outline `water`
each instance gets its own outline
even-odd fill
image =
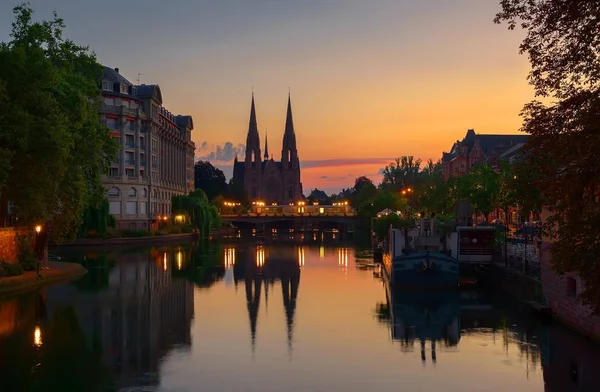
[[[542,324],[514,303],[496,295],[473,292],[424,296],[407,296],[387,291],[378,271],[365,254],[340,243],[321,245],[236,243],[203,247],[178,246],[104,251],[97,249],[62,252],[62,256],[83,262],[91,271],[78,282],[64,284],[0,301],[0,383],[2,391],[266,391],[389,391],[408,390],[431,391],[598,391],[600,383],[600,349],[560,326]]]

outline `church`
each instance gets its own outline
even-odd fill
[[[246,144],[245,160],[242,162],[235,158],[233,172],[233,183],[239,185],[243,184],[243,188],[251,201],[262,201],[269,205],[273,203],[284,204],[295,203],[303,198],[299,160],[292,115],[291,99],[288,94],[287,112],[283,137],[281,161],[276,161],[269,155],[267,138],[265,135],[264,155],[261,154],[260,140],[255,110],[254,95],[252,93],[251,109]]]

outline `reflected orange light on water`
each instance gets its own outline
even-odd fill
[[[304,247],[302,246],[301,245],[298,249],[298,263],[300,267],[303,267],[305,264],[305,256]]]
[[[177,260],[178,270],[181,270],[182,266],[182,254],[180,250],[177,254]]]
[[[341,248],[339,249],[338,250],[338,265],[343,267],[346,268],[347,268],[348,264],[348,249],[346,248]]]
[[[224,253],[224,264],[226,269],[228,269],[232,268],[235,264],[236,260],[235,261],[236,256],[235,252],[236,252],[235,248],[231,247],[232,248],[225,248]]]
[[[166,271],[167,271],[168,267],[168,257],[166,252],[165,251],[163,258],[163,270]]]
[[[34,344],[39,347],[42,345],[42,337],[41,328],[38,326],[36,326],[34,332]]]
[[[262,267],[264,264],[265,260],[265,256],[264,249],[262,246],[258,246],[256,252],[256,264],[258,267]]]

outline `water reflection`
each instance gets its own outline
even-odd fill
[[[187,245],[105,252],[87,251],[62,256],[81,259],[90,272],[80,280],[0,301],[0,378],[2,391],[95,391],[118,390],[179,391],[263,391],[318,390],[358,392],[371,389],[376,391],[413,390],[473,391],[497,389],[521,391],[596,391],[600,383],[600,349],[562,327],[542,324],[502,298],[478,291],[418,294],[393,292],[381,282],[379,270],[368,254],[346,246],[311,244],[311,236],[307,236],[308,243],[231,243],[223,245]],[[373,304],[377,304],[375,315],[378,322],[373,320]]]
[[[253,353],[255,351],[259,309],[261,303],[263,286],[265,292],[264,296],[265,306],[268,306],[269,290],[274,290],[277,283],[280,284],[286,319],[288,354],[292,354],[292,348],[294,324],[294,317],[300,281],[300,267],[304,264],[304,247],[297,247],[295,253],[292,247],[278,247],[265,249],[261,244],[254,247],[250,247],[250,251],[240,252],[238,261],[234,266],[234,282],[237,288],[238,282],[243,281],[245,289],[247,309],[249,318],[250,334],[250,341]],[[256,257],[250,257],[254,253]]]

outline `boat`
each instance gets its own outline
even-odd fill
[[[459,288],[459,263],[455,246],[458,237],[456,232],[447,233],[442,230],[435,230],[439,225],[435,219],[425,220],[422,216],[418,230],[405,230],[390,228],[386,242],[387,250],[384,255],[384,265],[391,286],[398,289],[417,290],[443,290]],[[446,244],[450,244],[449,250]]]

